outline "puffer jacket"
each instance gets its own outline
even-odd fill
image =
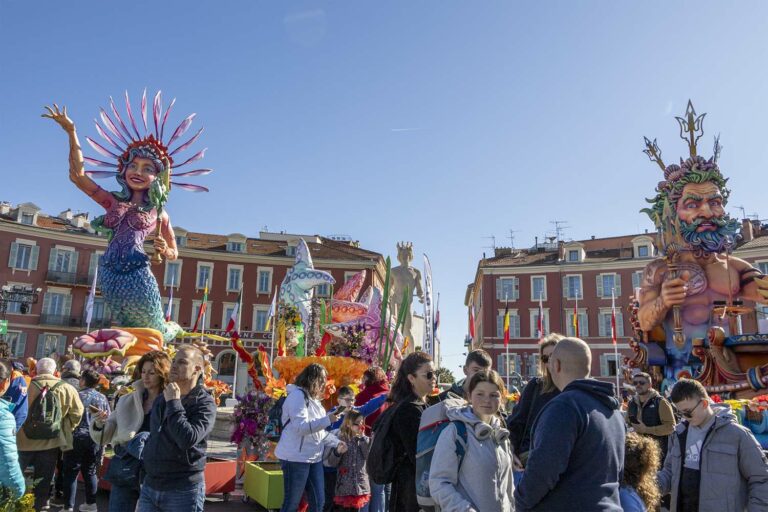
[[[293,462],[316,463],[322,460],[323,451],[326,444],[334,448],[339,442],[337,437],[325,430],[331,423],[321,403],[299,387],[292,384],[287,386],[287,396],[283,404],[282,413],[282,423],[284,427],[274,454],[280,459]]]
[[[738,424],[728,404],[713,404],[716,416],[712,429],[706,437],[701,449],[700,460],[700,489],[699,512],[754,512],[768,510],[768,463],[759,444],[749,430]],[[660,489],[663,494],[671,492],[671,501],[670,512],[676,512],[685,450],[684,440],[688,425],[688,421],[682,421],[675,429],[669,440],[669,450],[662,469],[657,476]]]
[[[83,417],[84,409],[79,397],[78,391],[67,383],[63,383],[54,391],[58,396],[62,411],[61,431],[59,436],[53,439],[29,439],[22,427],[17,433],[17,442],[19,451],[42,451],[60,447],[64,451],[71,450],[73,445],[73,432]],[[31,410],[40,391],[34,383],[51,388],[61,380],[49,374],[44,374],[33,378],[28,389],[28,400],[29,406]]]
[[[366,462],[370,450],[371,440],[365,435],[350,439],[345,437],[339,439],[347,444],[348,450],[344,453],[339,455],[335,449],[331,449],[327,460],[329,464],[337,466],[338,470],[335,491],[335,496],[359,496],[371,494]]]
[[[14,416],[11,411],[12,404],[8,401],[0,399],[0,485],[10,488],[17,497],[23,495],[25,491],[25,483],[23,475],[19,465],[15,432],[16,430],[16,421]]]
[[[464,457],[461,463],[456,452],[457,432],[455,424],[448,425],[440,435],[435,448],[430,468],[429,488],[432,496],[442,512],[510,512],[514,510],[514,487],[511,445],[508,432],[499,418],[493,416],[491,424],[484,423],[474,415],[470,406],[457,409],[449,409],[446,414],[451,421],[465,423],[467,431],[467,443]]]

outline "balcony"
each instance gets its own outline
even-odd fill
[[[110,318],[92,318],[90,326],[91,330],[98,329],[103,329],[110,328],[113,324],[113,320]],[[81,325],[85,327],[87,323],[83,317]]]
[[[52,284],[76,286],[90,286],[92,281],[92,276],[67,272],[54,271],[50,270],[46,272],[45,282]]]
[[[40,315],[40,324],[43,325],[57,326],[72,327],[81,327],[84,325],[82,319],[66,315],[44,313]]]

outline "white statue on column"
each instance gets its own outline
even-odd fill
[[[410,263],[413,259],[412,243],[408,242],[402,242],[397,244],[398,253],[397,256],[400,265],[391,269],[391,297],[390,301],[393,318],[398,318],[402,304],[404,290],[407,288],[410,292],[412,297],[414,293],[423,304],[424,296],[421,283],[422,279],[420,271],[410,266]],[[414,338],[411,331],[412,319],[412,310],[409,308],[402,327],[402,335],[409,338],[412,345],[414,342]]]

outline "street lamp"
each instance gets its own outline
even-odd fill
[[[21,314],[26,314],[30,311],[31,305],[38,302],[39,295],[43,290],[40,288],[34,288],[30,286],[18,285],[5,285],[0,288],[0,312],[2,315],[2,320],[0,320],[0,358],[10,358],[10,350],[6,342],[7,328],[7,322],[6,317],[8,304],[13,303],[20,303],[19,310]]]

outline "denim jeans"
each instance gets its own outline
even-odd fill
[[[109,512],[117,512],[134,511],[139,498],[139,492],[138,487],[121,486],[112,484],[111,487],[109,499]]]
[[[48,504],[50,489],[60,451],[59,447],[51,449],[38,451],[19,451],[19,462],[22,472],[30,465],[34,466],[33,480],[35,483],[34,489],[35,503],[35,510],[41,510],[44,506]]]
[[[98,480],[96,475],[101,456],[101,448],[88,437],[79,437],[73,437],[73,450],[63,452],[63,488],[66,508],[74,508],[77,491],[77,476],[79,471],[83,476],[85,491],[85,503],[90,504],[96,503],[95,495],[97,490]]]
[[[142,485],[138,505],[138,512],[203,512],[205,499],[205,483],[201,482],[187,489],[160,491],[152,488],[145,483]]]
[[[368,504],[363,507],[362,512],[386,512],[388,509],[388,499],[391,489],[390,484],[377,484],[371,481],[369,481],[371,492],[371,498]]]
[[[324,504],[324,476],[322,462],[306,463],[280,460],[284,483],[284,500],[280,512],[296,512],[302,497],[305,492],[309,506],[309,512],[322,512]]]

